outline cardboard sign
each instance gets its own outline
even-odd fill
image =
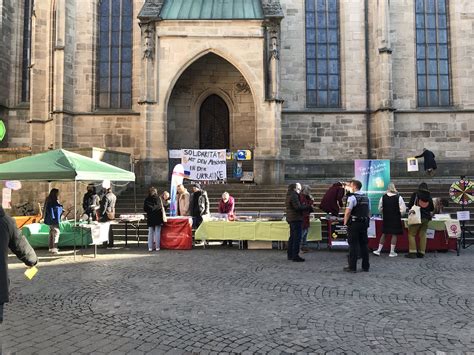
[[[470,219],[470,211],[457,211],[457,219],[460,221],[469,221]]]
[[[435,230],[431,229],[427,229],[426,231],[426,235],[427,239],[434,239],[435,235]]]

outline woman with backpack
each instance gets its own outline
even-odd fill
[[[383,227],[378,249],[372,252],[379,257],[384,244],[386,234],[391,235],[391,248],[389,257],[395,257],[398,255],[395,251],[397,240],[397,235],[403,235],[403,228],[401,218],[402,214],[404,214],[406,210],[406,206],[402,197],[398,193],[393,183],[389,183],[387,191],[381,198],[379,202],[379,210],[382,214],[383,220]]]
[[[410,215],[416,213],[410,209],[414,206],[420,207],[421,223],[419,224],[413,224],[408,226],[409,253],[404,256],[408,258],[424,258],[426,247],[426,232],[428,224],[431,219],[431,214],[434,209],[434,205],[427,184],[423,182],[419,186],[417,191],[412,194],[408,207]],[[416,236],[419,232],[419,244],[418,249],[416,243]]]

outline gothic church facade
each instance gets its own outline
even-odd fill
[[[50,148],[100,147],[131,154],[137,162],[137,173],[143,181],[166,180],[168,175],[168,150],[185,148],[251,149],[253,153],[253,168],[256,182],[277,183],[289,178],[310,178],[349,173],[354,159],[374,158],[391,160],[402,167],[405,159],[427,147],[436,152],[442,173],[462,172],[473,167],[474,148],[474,8],[469,0],[76,0],[0,0],[0,116],[7,126],[7,137],[0,143],[4,148],[27,149],[37,152]]]

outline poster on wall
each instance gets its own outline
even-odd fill
[[[183,149],[182,152],[182,163],[186,177],[192,180],[199,181],[223,181],[227,179],[226,172],[226,150],[205,150]]]
[[[413,157],[409,157],[411,158],[407,158],[407,171],[410,172],[415,172],[419,171],[418,161],[417,158]]]
[[[371,214],[378,214],[378,204],[380,199],[386,191],[387,187],[390,182],[390,160],[355,160],[354,165],[354,178],[362,182],[362,191],[368,194],[371,204]]]
[[[2,208],[7,209],[11,208],[11,204],[12,190],[9,188],[3,188],[2,191]]]

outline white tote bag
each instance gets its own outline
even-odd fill
[[[421,224],[421,214],[420,207],[415,205],[410,209],[408,217],[408,225],[412,225]],[[414,213],[411,212],[413,211]]]

